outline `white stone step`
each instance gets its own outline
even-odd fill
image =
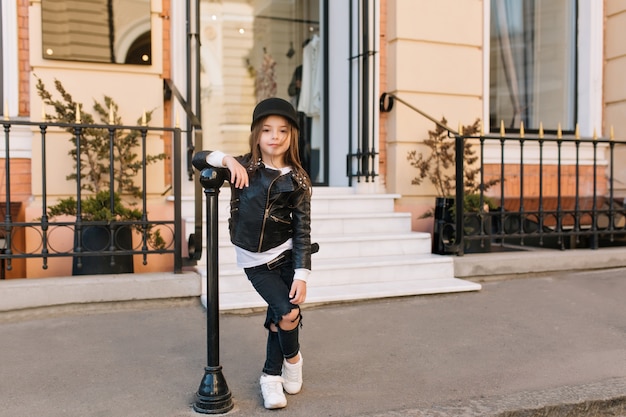
[[[311,224],[313,232],[316,236],[327,235],[335,235],[339,234],[352,235],[379,233],[407,232],[411,230],[411,213],[383,212],[374,214],[370,213],[348,214],[330,214],[312,215]]]
[[[317,214],[342,214],[373,213],[394,212],[394,200],[401,195],[393,194],[357,194],[349,188],[342,188],[338,187],[332,188],[320,187],[316,187],[313,192],[311,202],[311,211],[313,216]],[[225,220],[229,217],[230,199],[230,189],[226,187],[221,190],[218,196],[218,213],[220,220]],[[184,213],[194,213],[192,202],[186,201],[183,204],[186,209],[182,209]],[[203,211],[205,208],[205,202],[203,202]]]
[[[313,287],[321,285],[332,285],[396,281],[411,281],[423,279],[431,279],[452,277],[454,268],[452,258],[434,255],[408,256],[388,256],[327,259],[315,261],[309,283]],[[224,292],[236,292],[249,289],[242,283],[248,282],[245,273],[239,268],[234,265],[219,265],[220,289]]]
[[[347,213],[351,214],[360,213],[370,213],[393,212],[394,208],[394,199],[399,197],[398,195],[380,194],[375,194],[371,195],[367,194],[325,195],[317,195],[317,191],[314,191],[311,203],[311,212],[317,214],[330,214]]]
[[[324,236],[344,235],[379,234],[402,233],[410,232],[411,224],[411,217],[410,213],[389,212],[382,212],[376,214],[368,213],[346,214],[312,214],[311,224],[312,228],[312,234],[318,239]],[[229,240],[228,224],[227,219],[223,219],[218,222],[218,238],[221,240]],[[184,218],[185,222],[186,230],[193,230],[194,226],[194,219],[190,218]],[[206,236],[206,224],[203,224],[203,236]]]
[[[407,255],[411,256],[416,255],[430,255],[431,251],[431,238],[429,233],[407,232],[403,233],[386,234],[364,234],[348,236],[344,235],[332,236],[313,236],[312,241],[319,243],[320,248],[319,252],[313,255],[313,260],[359,257]]]
[[[482,287],[478,284],[453,278],[453,258],[432,255],[409,259],[405,256],[371,258],[367,261],[362,258],[350,258],[320,261],[314,267],[308,286],[307,302],[312,303],[413,295],[468,291],[477,291]],[[225,310],[262,307],[266,304],[257,294],[242,271],[233,266],[228,268],[219,268],[220,309]],[[206,269],[203,273],[203,286],[206,286]]]
[[[360,194],[349,188],[314,188],[312,202],[312,241],[320,243],[320,251],[312,257],[312,274],[309,281],[307,303],[321,303],[335,301],[480,290],[479,284],[454,278],[453,258],[431,254],[431,238],[429,233],[411,232],[411,214],[394,212],[394,200],[399,196],[392,194]],[[218,204],[219,216],[219,265],[220,309],[225,310],[264,307],[265,303],[255,291],[242,270],[235,265],[235,252],[228,235],[229,199],[230,190],[220,193]],[[206,294],[206,257],[204,253],[197,269],[203,274],[203,294]],[[193,229],[193,219],[186,218],[186,228]],[[207,231],[203,225],[203,235]]]
[[[413,232],[391,234],[373,234],[322,236],[312,235],[312,241],[318,243],[320,247],[319,252],[313,255],[313,261],[350,257],[360,257],[403,255],[411,255],[430,254],[431,250],[430,234]],[[219,246],[218,254],[221,265],[234,264],[236,263],[234,246],[228,240],[222,239]]]
[[[445,278],[432,279],[399,283],[395,282],[387,283],[377,283],[316,287],[308,289],[306,305],[335,302],[374,299],[417,295],[438,294],[460,292],[477,291],[481,288],[479,284],[454,278]],[[220,294],[219,307],[221,311],[255,308],[263,308],[267,306],[262,298],[255,292]],[[206,296],[202,295],[202,303],[206,306]]]
[[[350,300],[448,292],[477,291],[482,287],[478,284],[453,278],[453,258],[434,255],[424,255],[411,257],[399,255],[363,258],[326,259],[315,263],[308,285],[307,303],[319,303],[343,300]],[[219,268],[220,309],[225,310],[262,307],[266,304],[255,291],[242,270],[232,264]],[[200,271],[203,276],[203,287],[206,286],[206,268]]]

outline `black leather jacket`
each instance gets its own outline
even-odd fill
[[[293,241],[292,260],[294,269],[300,268],[311,269],[310,207],[311,193],[310,186],[300,177],[293,172],[283,175],[279,171],[265,168],[261,161],[250,165],[250,154],[235,158],[244,166],[248,168],[249,186],[243,189],[238,189],[231,185],[231,210],[229,222],[230,237],[233,244],[251,252],[263,252],[280,245],[291,237]],[[209,152],[204,150],[198,158],[194,157],[194,167],[201,169],[196,161],[205,159]]]

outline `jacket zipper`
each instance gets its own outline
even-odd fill
[[[259,245],[257,251],[257,252],[261,252],[261,249],[264,237],[264,232],[267,220],[268,219],[271,207],[270,204],[270,192],[273,185],[280,177],[280,174],[279,176],[272,180],[268,187],[267,199],[266,203],[261,232],[259,240]]]
[[[274,215],[271,215],[268,217],[277,223],[290,224],[289,222],[282,219]]]

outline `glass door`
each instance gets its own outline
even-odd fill
[[[252,110],[259,101],[268,97],[279,97],[290,101],[299,112],[300,124],[300,153],[302,163],[316,185],[327,183],[323,164],[325,151],[323,128],[324,118],[322,105],[324,80],[322,44],[320,37],[320,0],[253,0],[247,3],[236,1],[213,2],[206,0],[202,4],[202,46],[201,50],[202,70],[202,116],[203,129],[208,146],[234,153],[247,151]]]

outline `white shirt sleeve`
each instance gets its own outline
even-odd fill
[[[226,155],[224,152],[218,151],[212,151],[206,158],[206,162],[210,165],[214,167],[225,167],[225,165],[223,165],[223,160]]]
[[[307,269],[301,268],[297,268],[294,272],[294,280],[298,280],[302,281],[306,283],[309,275],[310,275],[311,271]]]

